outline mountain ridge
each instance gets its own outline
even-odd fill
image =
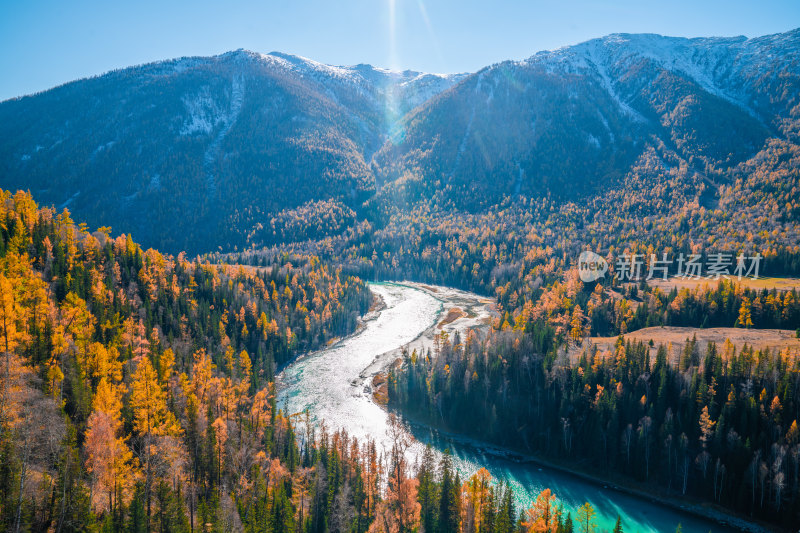
[[[278,51],[264,53],[242,48],[208,56],[183,56],[146,62],[112,69],[99,73],[78,78],[60,83],[48,88],[0,100],[0,104],[33,97],[77,83],[94,80],[123,72],[142,71],[153,70],[165,67],[172,67],[174,72],[182,72],[204,61],[219,60],[230,58],[246,58],[252,60],[273,61],[282,59],[289,63],[297,64],[304,61],[309,67],[316,67],[330,72],[345,71],[356,73],[366,70],[390,76],[402,76],[414,78],[429,76],[444,79],[459,79],[470,74],[469,72],[455,73],[439,73],[418,71],[411,69],[396,70],[376,66],[366,63],[360,63],[352,65],[334,65],[323,63],[301,55]]]
[[[0,102],[0,173],[3,187],[30,189],[42,203],[68,207],[90,223],[134,232],[139,241],[170,251],[207,251],[277,243],[279,230],[265,229],[289,212],[345,213],[348,221],[369,218],[371,197],[411,208],[421,202],[439,209],[485,210],[516,197],[581,201],[619,186],[643,155],[655,147],[659,158],[687,166],[712,183],[730,183],[737,168],[765,148],[770,138],[795,143],[800,139],[799,77],[800,34],[800,30],[754,38],[678,38],[647,34],[614,34],[550,51],[539,52],[523,60],[498,62],[474,73],[445,75],[383,69],[364,64],[340,67],[281,52],[263,54],[242,49],[208,57],[195,56],[148,63],[64,84],[45,92]],[[297,238],[319,238],[330,234],[325,231]]]

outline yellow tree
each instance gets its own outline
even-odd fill
[[[119,358],[119,353],[116,348],[112,346],[108,348],[99,342],[94,342],[89,345],[88,350],[88,368],[91,372],[92,377],[99,380],[106,378],[115,382],[119,382],[122,378],[122,364]]]
[[[419,527],[420,519],[421,505],[418,501],[418,480],[414,478],[406,478],[398,482],[395,477],[394,483],[390,483],[390,490],[396,494],[396,507],[395,514],[400,532],[409,532],[416,531]]]
[[[791,446],[797,442],[800,438],[800,430],[798,429],[798,425],[797,420],[794,420],[786,434],[785,439],[788,445]]]
[[[111,385],[103,377],[98,386],[93,403],[93,412],[89,418],[86,435],[87,469],[92,475],[92,502],[96,509],[104,511],[106,502],[100,498],[101,494],[107,494],[108,509],[112,512],[119,508],[120,499],[124,502],[131,489],[135,476],[136,462],[131,451],[125,443],[126,438],[121,435],[122,428],[121,417],[122,402],[121,397],[124,392],[124,387]]]
[[[594,516],[595,518],[595,510],[589,502],[585,502],[577,511],[576,520],[578,524],[578,531],[581,533],[592,533],[595,529]]]
[[[88,375],[88,346],[94,330],[96,320],[87,307],[86,302],[74,293],[70,291],[62,303],[60,309],[61,309],[62,321],[66,334],[71,338],[76,348],[77,359],[81,373],[84,378]]]
[[[418,489],[418,481],[414,478],[398,479],[402,477],[393,475],[390,479],[385,498],[378,503],[375,513],[375,518],[368,531],[372,533],[403,533],[417,531],[419,527],[421,506],[417,499]]]
[[[208,396],[208,390],[211,384],[214,366],[207,354],[205,350],[201,349],[194,353],[194,363],[192,371],[192,385],[193,391],[197,398],[200,406],[204,406]]]
[[[145,436],[176,435],[180,433],[180,427],[174,415],[167,407],[165,392],[159,382],[157,374],[148,357],[142,357],[133,376],[131,404],[133,410],[135,431],[140,435]]]
[[[225,446],[228,438],[227,424],[225,419],[218,417],[212,424],[213,429],[217,446],[217,458],[218,462],[217,466],[218,472],[218,487],[222,489],[222,478],[223,458]]]
[[[162,385],[167,386],[174,372],[175,362],[175,356],[173,351],[171,348],[167,348],[160,356],[159,361],[159,373]]]
[[[173,399],[173,385],[172,378],[175,374],[175,356],[173,351],[171,348],[167,348],[159,357],[159,369],[160,383],[166,389],[168,398],[171,400]]]
[[[48,363],[47,378],[47,392],[55,399],[59,399],[57,397],[62,389],[61,384],[65,377],[58,363],[57,358],[53,357]]]
[[[223,416],[226,420],[231,419],[231,412],[237,405],[236,391],[231,379],[227,377],[215,378],[211,379],[211,384],[209,388],[209,397],[215,417]]]
[[[48,297],[48,286],[46,282],[39,277],[34,275],[29,277],[26,281],[27,286],[24,297],[24,305],[28,309],[30,330],[33,335],[42,336],[46,329],[46,321],[48,317],[48,311],[51,304]],[[36,356],[39,360],[45,357],[45,353],[37,353]]]
[[[250,381],[252,370],[252,362],[246,350],[242,350],[239,355],[238,360],[238,376],[241,385],[246,385],[249,390]]]
[[[523,525],[529,533],[550,533],[556,531],[558,525],[555,519],[556,513],[556,499],[549,488],[540,491],[532,507],[526,511],[527,518]]]
[[[11,352],[15,348],[17,336],[16,321],[17,310],[11,282],[6,276],[0,274],[0,325],[3,343],[1,347],[5,354],[5,363],[3,383],[3,388],[0,392],[0,411],[5,422],[6,414],[6,407],[9,401],[9,388],[11,380]]]
[[[742,302],[739,313],[738,321],[738,325],[742,327],[749,328],[753,326],[753,323],[751,313],[751,303],[748,297],[743,297]]]
[[[570,333],[572,340],[576,343],[580,342],[580,341],[583,336],[583,329],[584,315],[580,305],[576,305],[573,312],[572,317],[570,324],[571,328]]]
[[[704,450],[706,449],[713,434],[716,421],[712,420],[709,414],[708,406],[704,406],[699,421],[700,437],[700,441]]]
[[[99,383],[92,404],[93,410],[105,412],[111,419],[115,421],[115,430],[120,428],[121,424],[122,396],[126,391],[125,385],[115,385],[109,382],[106,378],[102,378]]]
[[[481,532],[481,527],[485,520],[486,511],[491,499],[491,491],[490,487],[491,475],[485,468],[481,468],[464,484],[464,491],[466,495],[464,509],[464,523],[472,522],[473,526],[471,529],[477,533]]]
[[[109,510],[113,513],[125,499],[135,478],[135,470],[136,462],[131,451],[125,443],[125,439],[117,435],[116,427],[120,424],[103,411],[95,410],[88,419],[88,428],[86,433],[85,448],[87,455],[86,466],[88,471],[92,476],[92,505],[99,511]],[[107,500],[101,496],[107,494]]]
[[[131,402],[134,419],[134,430],[143,440],[143,451],[142,455],[145,465],[145,493],[147,505],[147,514],[146,519],[148,531],[151,506],[152,466],[152,460],[155,450],[152,438],[160,436],[174,436],[180,434],[181,429],[174,415],[167,406],[165,393],[158,380],[157,374],[150,361],[149,357],[145,356],[140,359],[133,376]]]
[[[364,447],[364,473],[365,509],[368,520],[375,516],[376,508],[376,503],[379,498],[379,489],[383,472],[382,463],[379,459],[375,443],[372,439],[363,445]]]
[[[234,361],[235,351],[232,346],[228,345],[225,350],[225,353],[223,357],[224,365],[224,369],[229,375],[233,376],[235,371],[235,365]]]
[[[252,408],[250,412],[250,425],[257,440],[260,441],[271,420],[272,412],[272,405],[271,401],[274,396],[271,392],[273,385],[271,382],[267,387],[260,390],[254,396]]]

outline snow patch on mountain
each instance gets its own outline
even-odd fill
[[[204,169],[206,173],[207,181],[207,191],[211,198],[215,196],[217,188],[217,182],[214,170],[214,166],[220,155],[221,151],[221,143],[227,135],[240,114],[244,96],[244,81],[242,77],[237,76],[232,79],[231,84],[231,91],[229,107],[228,111],[221,118],[219,122],[223,125],[211,143],[206,150],[204,157]]]
[[[157,173],[152,176],[150,180],[147,188],[149,192],[158,192],[161,188],[161,175]]]
[[[424,73],[410,70],[398,71],[362,64],[351,66],[333,66],[300,56],[278,52],[264,54],[240,50],[237,57],[262,63],[319,83],[323,90],[333,101],[337,101],[336,87],[348,89],[371,101],[374,106],[381,107],[388,105],[400,111],[407,111],[418,106],[450,88],[469,75],[465,73],[448,74]]]
[[[97,146],[90,156],[90,159],[92,159],[102,152],[109,149],[110,148],[114,145],[116,141],[110,141],[108,142]]]
[[[277,52],[272,52],[269,54],[259,54],[263,59],[293,70],[302,74],[310,74],[314,73],[321,74],[325,76],[351,82],[357,81],[357,76],[352,68],[333,66],[322,63],[305,57]]]
[[[587,52],[588,61],[595,70],[599,76],[602,84],[608,93],[624,112],[639,122],[646,122],[645,118],[620,97],[614,87],[608,72],[607,67],[599,53],[597,46],[590,46]]]
[[[774,71],[785,72],[800,60],[800,29],[790,32],[751,39],[742,36],[736,37],[686,38],[647,34],[614,34],[550,51],[539,52],[522,63],[539,67],[549,74],[563,74],[586,75],[595,70],[602,84],[628,114],[632,111],[614,90],[609,72],[625,72],[646,60],[661,68],[684,76],[698,85],[707,92],[725,100],[757,116],[749,99],[752,84],[757,84],[761,78]]]
[[[208,86],[204,86],[198,93],[188,96],[184,96],[183,101],[188,116],[186,118],[180,131],[181,135],[185,136],[201,134],[206,135],[210,134],[221,121],[224,120],[225,113],[216,100],[211,95]]]

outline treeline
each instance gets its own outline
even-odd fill
[[[580,324],[576,334],[609,336],[654,326],[742,327],[790,329],[800,329],[800,293],[796,290],[750,289],[735,277],[703,280],[694,288],[662,288],[643,281],[622,283],[612,278],[589,284],[582,283],[566,252],[531,248],[520,262],[513,259],[523,254],[525,243],[521,238],[512,245],[502,241],[515,238],[509,226],[499,218],[491,224],[492,230],[470,231],[457,238],[438,241],[432,227],[425,230],[427,219],[421,218],[419,222],[409,221],[406,230],[411,234],[382,244],[379,249],[365,234],[358,251],[337,250],[335,240],[327,240],[312,249],[329,260],[344,263],[342,268],[365,279],[413,279],[428,283],[447,285],[496,297],[500,316],[495,328],[524,330],[529,323],[545,320],[554,325],[559,333],[572,335],[573,323]],[[215,260],[269,265],[286,252],[276,248],[266,251],[250,252],[228,256],[210,256]],[[783,252],[762,261],[760,274],[772,268],[791,268],[796,255]],[[651,246],[628,251],[648,259],[654,251]],[[708,264],[710,254],[700,254],[702,264]],[[641,268],[643,278],[649,273],[646,260]],[[609,253],[607,260],[612,266],[617,256]],[[578,256],[578,248],[568,253]],[[490,244],[494,238],[501,244]]]
[[[555,327],[557,333],[577,340],[584,336],[606,336],[622,334],[643,328],[659,326],[698,327],[704,328],[731,327],[797,330],[800,326],[800,294],[797,290],[751,289],[734,279],[707,280],[693,288],[670,288],[666,290],[645,282],[620,284],[616,282],[583,284],[575,272],[569,272],[563,281],[557,281],[541,291],[537,301],[527,300],[517,313],[506,312],[501,318],[501,329],[524,330],[529,324],[544,320]],[[504,309],[516,307],[520,295],[508,285],[497,289],[497,300]]]
[[[587,305],[591,294],[580,295],[584,288],[577,275],[577,258],[589,241],[567,237],[577,222],[573,216],[556,214],[543,226],[535,223],[515,205],[501,212],[475,215],[433,213],[423,208],[413,216],[394,211],[379,227],[363,222],[345,231],[342,236],[226,255],[210,254],[210,260],[257,265],[269,264],[289,250],[317,255],[325,261],[341,265],[345,272],[370,280],[391,280],[406,279],[454,287],[496,297],[501,314],[510,327],[524,328],[524,323],[548,315],[555,323],[570,322],[577,302],[596,334],[610,335],[635,329],[639,324],[678,325],[735,326],[743,297],[756,304],[753,327],[796,329],[798,293],[794,292],[786,301],[786,292],[767,292],[741,288],[735,276],[723,287],[717,279],[706,279],[708,290],[701,283],[697,289],[675,290],[654,287],[642,281],[621,285],[612,281],[613,272],[600,282],[606,291],[597,294],[591,308]],[[642,279],[648,275],[648,262],[652,253],[661,259],[663,252],[674,261],[669,275],[676,275],[677,258],[698,252],[700,264],[706,265],[725,248],[697,249],[690,239],[677,240],[677,235],[652,235],[643,241],[607,243],[605,255],[612,269],[620,257],[635,254],[643,258]],[[734,259],[740,252],[749,258],[758,251],[763,253],[759,276],[800,275],[800,254],[793,246],[759,250],[748,246],[724,251]],[[546,208],[547,202],[530,206],[535,210]],[[702,224],[702,217],[689,217],[694,223]],[[734,273],[735,261],[728,273]],[[784,307],[791,309],[783,317]],[[647,307],[638,309],[643,301]]]
[[[722,327],[737,327],[763,329],[786,329],[795,330],[800,328],[800,294],[794,289],[787,291],[772,289],[755,290],[739,285],[735,281],[721,280],[714,286],[713,280],[708,285],[689,290],[672,288],[669,292],[646,285],[644,292],[634,285],[620,291],[626,295],[627,305],[622,304],[622,300],[611,297],[600,298],[599,305],[592,306],[591,331],[592,335],[609,335],[629,332],[646,327],[665,326],[699,327],[703,328]]]
[[[434,353],[407,353],[404,367],[389,376],[389,404],[434,425],[508,447],[549,457],[605,476],[649,484],[671,492],[710,501],[744,514],[789,527],[800,522],[800,400],[800,360],[796,354],[743,347],[737,350],[732,344],[699,346],[692,338],[674,359],[665,347],[619,341],[612,352],[585,351],[571,364],[556,338],[553,327],[537,323],[528,326],[526,333],[494,332],[482,340],[471,333],[467,338],[439,336]]]

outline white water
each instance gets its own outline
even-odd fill
[[[368,322],[364,330],[332,347],[301,358],[286,368],[278,378],[279,404],[285,412],[291,414],[309,410],[311,421],[317,423],[324,420],[329,430],[345,428],[351,436],[363,442],[369,437],[388,445],[388,418],[385,410],[373,402],[371,392],[364,387],[370,382],[359,377],[361,372],[369,366],[376,357],[411,342],[437,319],[442,303],[422,291],[398,285],[379,284],[369,287],[382,298],[386,306],[377,319]]]

